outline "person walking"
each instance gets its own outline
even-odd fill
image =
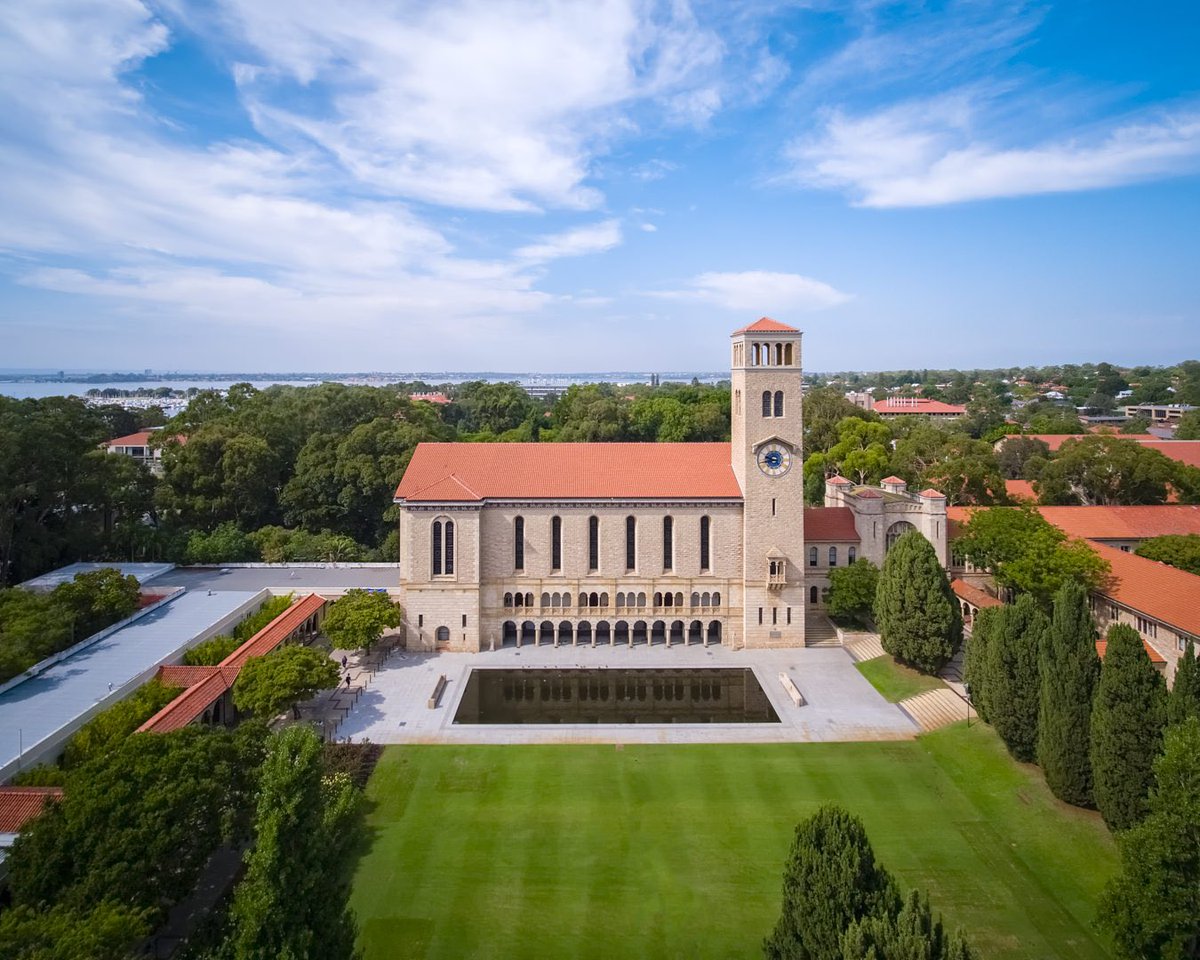
[[[344,654],[341,660],[341,664],[344,671],[348,666],[348,657]]]
[[[349,689],[351,682],[351,677],[348,672],[345,677],[345,684],[347,689]]]

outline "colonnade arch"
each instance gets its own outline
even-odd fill
[[[556,624],[552,621],[504,621],[501,630],[502,646],[551,645],[559,646],[642,645],[691,645],[720,644],[722,640],[722,624],[720,620],[703,621],[698,619],[688,621],[676,620],[597,621],[582,620],[577,623],[565,619]]]

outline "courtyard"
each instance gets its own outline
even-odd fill
[[[989,727],[961,724],[905,741],[869,743],[393,746],[386,749],[370,783],[369,848],[359,863],[353,899],[366,958],[651,957],[754,958],[778,914],[782,869],[795,823],[824,802],[839,802],[863,819],[877,855],[905,888],[922,887],[951,926],[962,925],[983,957],[1087,960],[1111,955],[1092,925],[1096,896],[1115,866],[1115,847],[1097,815],[1061,805],[1049,794],[1036,768],[1012,763]]]

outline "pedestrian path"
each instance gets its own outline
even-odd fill
[[[959,695],[949,688],[938,688],[900,701],[899,706],[926,732],[938,729],[956,722],[976,716],[975,712]]]
[[[359,650],[332,649],[328,655],[340,666],[341,678],[336,688],[322,692],[306,703],[298,707],[299,715],[319,728],[325,740],[332,740],[336,738],[340,726],[384,664],[396,654],[398,647],[384,640],[369,653]]]

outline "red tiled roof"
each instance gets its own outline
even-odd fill
[[[897,477],[893,475],[885,478],[879,482],[884,483],[889,483],[893,484],[900,483],[907,483],[901,478]]]
[[[1012,499],[1026,500],[1031,502],[1036,503],[1038,499],[1030,481],[1017,479],[1013,480],[1005,480],[1005,486],[1007,495]]]
[[[853,491],[853,495],[861,499],[882,499],[882,495],[879,491],[869,487],[862,487]]]
[[[1111,565],[1111,580],[1100,592],[1122,605],[1196,637],[1200,637],[1200,576],[1093,541],[1088,544]]]
[[[1153,441],[1138,440],[1142,446],[1159,451],[1169,458],[1196,468],[1200,468],[1200,441],[1194,440],[1164,440],[1156,437]]]
[[[938,499],[946,499],[946,496],[938,490],[931,488],[927,488],[919,493],[919,496],[927,498]]]
[[[742,495],[732,469],[729,443],[419,443],[396,491],[396,501],[433,502],[456,502],[495,499],[740,499]]]
[[[1200,534],[1200,506],[1176,504],[1133,506],[1042,506],[1037,508],[1044,518],[1072,537],[1102,540],[1122,540],[1145,539],[1171,534]]]
[[[1152,663],[1159,664],[1165,664],[1166,660],[1149,642],[1143,639],[1142,644]],[[1107,640],[1103,639],[1098,639],[1095,643],[1096,651],[1099,658],[1103,660],[1106,654],[1107,646]]]
[[[311,594],[295,602],[239,647],[221,662],[221,667],[234,667],[240,669],[248,659],[269,653],[282,643],[311,616],[322,608],[327,602],[317,594]]]
[[[806,541],[860,542],[860,537],[855,526],[853,511],[847,507],[805,507],[804,512],[804,536]]]
[[[846,485],[851,484],[851,481],[846,477],[839,475],[835,475],[830,477],[826,478],[826,482],[838,485]]]
[[[199,682],[218,670],[220,667],[209,665],[181,665],[164,665],[159,667],[157,678],[165,685],[185,689]]]
[[[123,446],[146,446],[153,432],[148,431],[141,431],[107,441],[102,445],[106,447]]]
[[[225,671],[218,668],[206,677],[188,688],[140,726],[137,732],[167,733],[187,726],[199,717],[219,699],[226,690],[230,689],[236,676],[236,671]]]
[[[941,414],[946,415],[964,415],[966,411],[966,405],[947,404],[943,402],[926,398],[889,398],[883,401],[876,401],[873,407],[874,411],[880,413],[919,415]]]
[[[38,816],[50,800],[63,797],[63,790],[59,787],[34,787],[0,786],[0,833],[19,833],[28,822]]]
[[[450,399],[440,392],[432,392],[428,393],[411,393],[408,398],[413,401],[422,401],[442,405],[450,404]]]
[[[734,331],[734,335],[749,332],[800,332],[798,329],[787,325],[768,317],[763,317],[753,323]]]
[[[1003,605],[1001,600],[988,594],[983,590],[958,578],[953,578],[950,583],[954,593],[963,600],[978,608],[989,608]]]

